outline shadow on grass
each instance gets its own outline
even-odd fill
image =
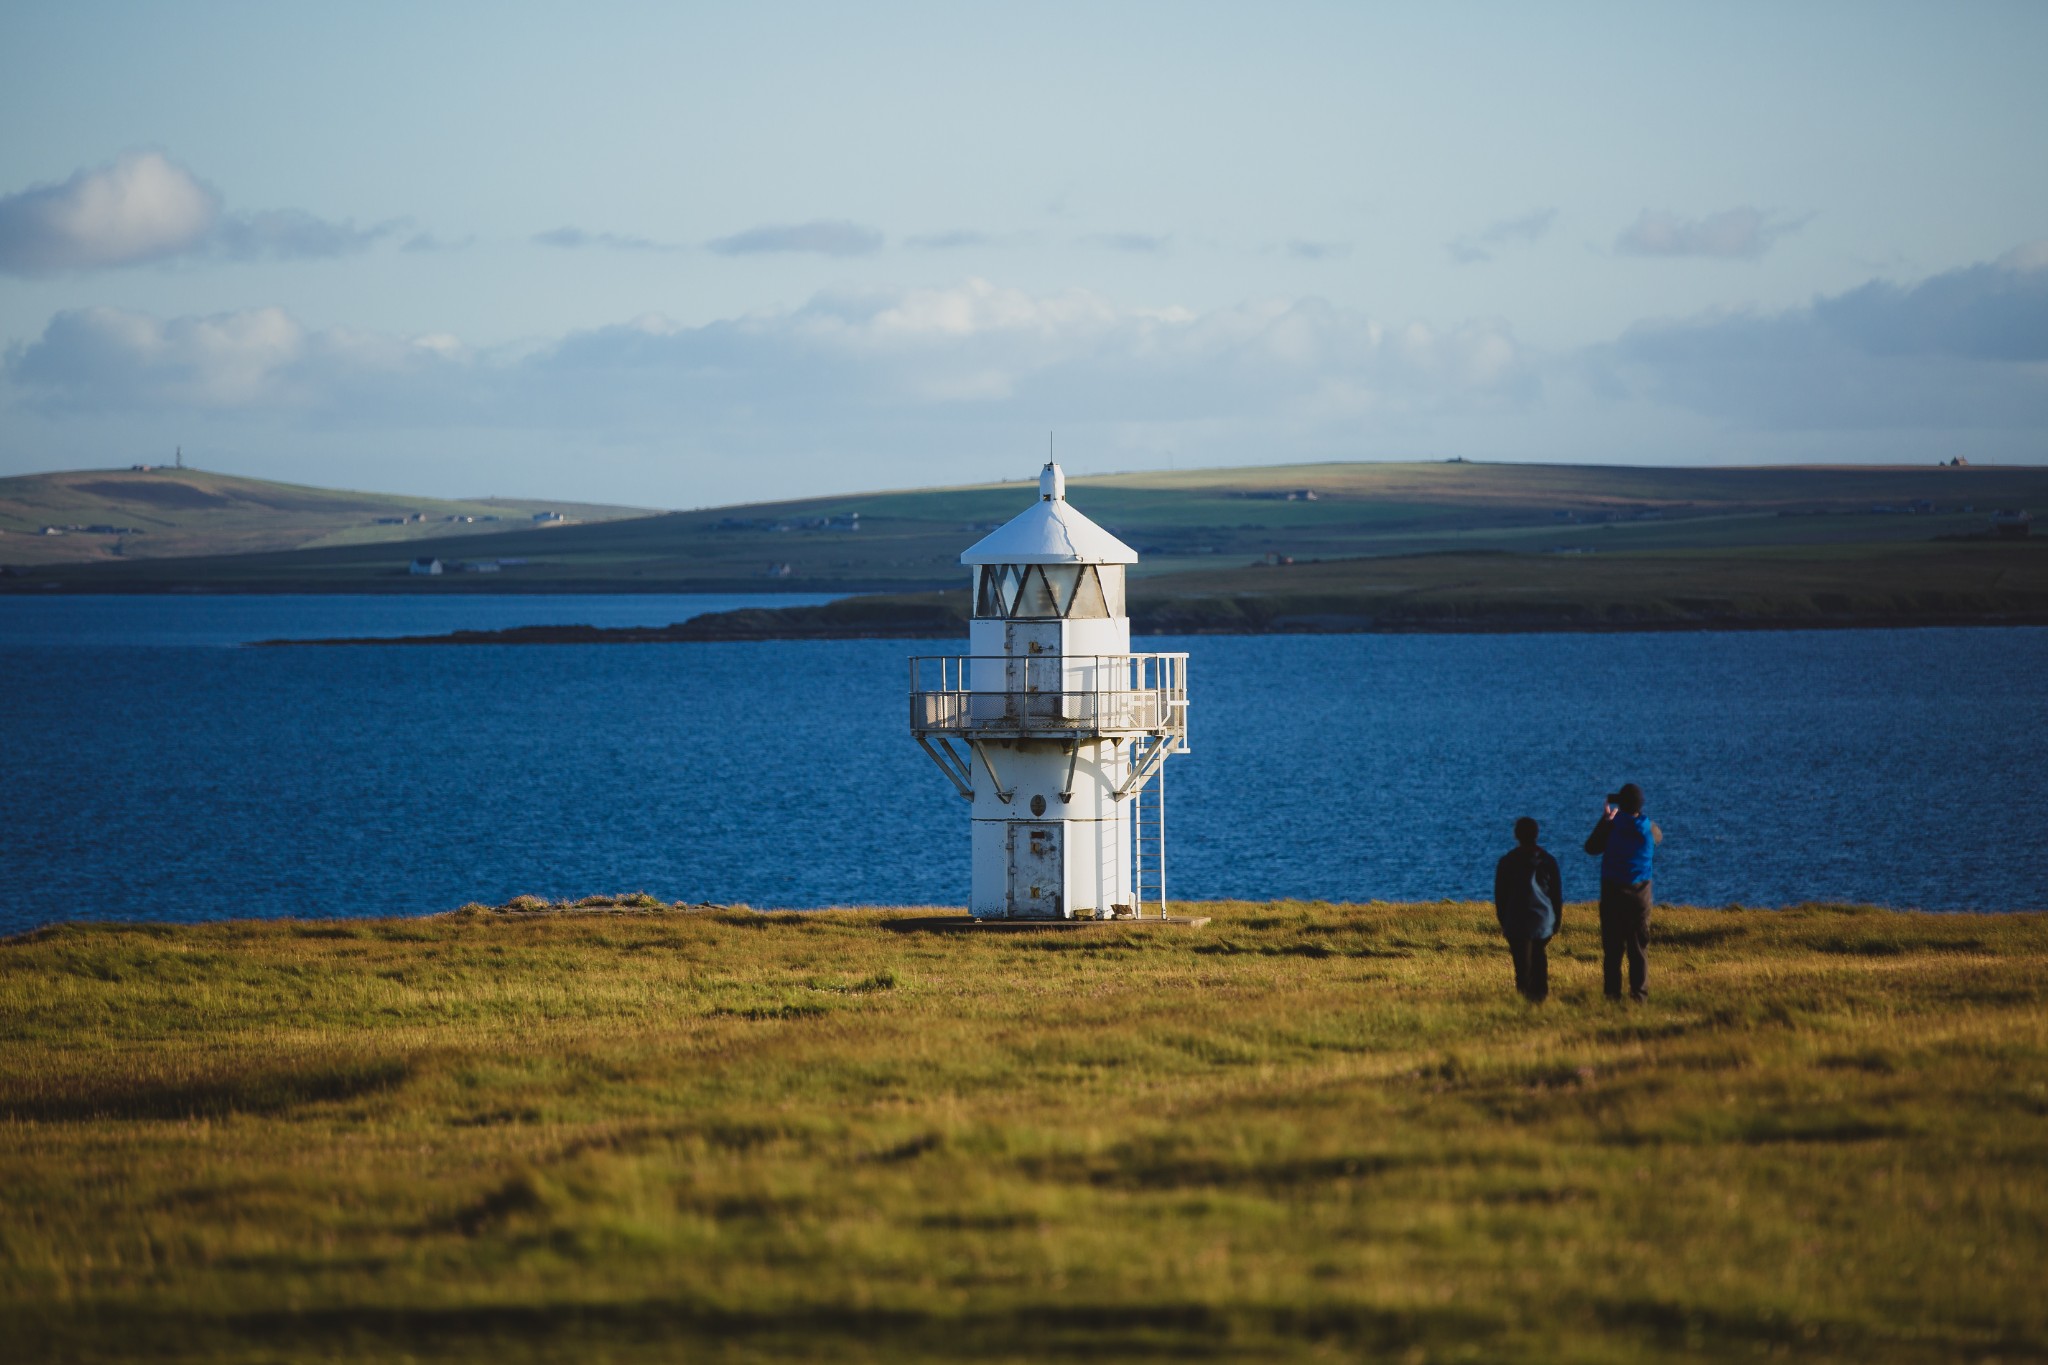
[[[1382,1154],[1361,1154],[1234,1161],[1191,1155],[1126,1152],[1105,1163],[1063,1161],[1021,1162],[1025,1170],[1036,1178],[1084,1183],[1099,1187],[1135,1190],[1246,1189],[1288,1190],[1377,1177],[1416,1163],[1410,1160]]]
[[[1882,936],[1866,935],[1858,937],[1832,936],[1813,941],[1811,946],[1818,952],[1836,955],[1878,957],[1890,957],[1918,953],[1972,953],[1985,951],[1987,944],[1980,938],[1922,938],[1899,935]]]
[[[1658,947],[1687,948],[1710,947],[1745,937],[1747,932],[1743,927],[1728,925],[1710,925],[1675,928],[1658,925],[1652,928],[1652,943]]]
[[[412,1063],[403,1059],[381,1058],[362,1062],[332,1063],[302,1069],[208,1074],[168,1081],[156,1080],[126,1085],[64,1077],[37,1094],[0,1096],[0,1115],[10,1119],[46,1122],[172,1120],[219,1117],[233,1114],[272,1115],[308,1105],[346,1100],[396,1089],[412,1076]]]
[[[271,1351],[284,1358],[389,1359],[412,1354],[502,1360],[566,1359],[569,1352],[599,1351],[604,1359],[647,1358],[1054,1359],[1262,1358],[1305,1343],[1376,1356],[1409,1348],[1495,1342],[1507,1328],[1501,1315],[1453,1306],[1404,1311],[1341,1303],[1293,1306],[1227,1305],[1169,1299],[1145,1303],[1034,1302],[954,1315],[816,1302],[753,1311],[662,1300],[603,1304],[360,1307],[208,1317],[170,1312],[131,1312],[114,1321],[53,1313],[21,1326],[17,1341],[46,1358],[107,1359],[149,1342],[151,1355],[191,1357]]]

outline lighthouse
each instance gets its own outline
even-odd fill
[[[913,736],[971,806],[971,911],[976,919],[1125,918],[1166,913],[1164,761],[1187,750],[1187,654],[1131,653],[1124,578],[1138,554],[1066,502],[1062,469],[1049,461],[1040,475],[1038,501],[964,552],[960,561],[970,569],[973,608],[968,654],[911,659],[910,727]]]

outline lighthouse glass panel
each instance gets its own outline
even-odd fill
[[[1098,619],[1123,615],[1124,571],[1121,565],[988,565],[975,568],[974,616],[978,619]]]
[[[1013,617],[1029,619],[1059,618],[1060,608],[1041,566],[1030,566],[1026,571],[1022,590],[1012,612]]]
[[[1083,569],[1079,565],[1044,565],[1040,569],[1053,595],[1056,615],[1066,616],[1074,598],[1076,582]]]
[[[1097,566],[1083,566],[1067,613],[1070,619],[1093,619],[1106,617],[1110,614],[1097,574]]]
[[[994,619],[1003,617],[1007,614],[1001,591],[1002,569],[998,566],[982,566],[975,569],[977,588],[974,615],[980,619]]]
[[[1103,594],[1106,602],[1108,615],[1114,617],[1126,616],[1125,579],[1125,567],[1121,565],[1099,565],[1098,569]]]

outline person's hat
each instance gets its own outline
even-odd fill
[[[1608,803],[1632,814],[1640,814],[1643,808],[1644,800],[1641,788],[1635,783],[1626,783],[1616,792],[1608,794],[1606,799]]]

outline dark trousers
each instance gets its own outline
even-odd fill
[[[1508,942],[1514,964],[1516,989],[1533,1003],[1547,999],[1548,988],[1547,940],[1510,938]]]
[[[1602,880],[1599,913],[1603,951],[1603,985],[1606,996],[1611,999],[1621,998],[1621,964],[1625,955],[1628,964],[1630,996],[1637,1001],[1647,1000],[1647,941],[1650,911],[1652,906],[1652,885],[1650,881],[1628,884]]]

